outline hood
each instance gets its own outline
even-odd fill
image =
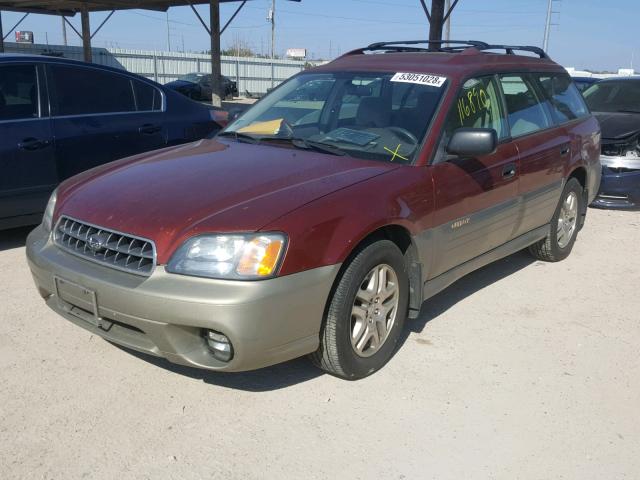
[[[154,240],[156,244],[159,264],[166,263],[170,255],[187,237],[205,232],[240,232],[257,231],[270,222],[316,199],[348,186],[395,169],[398,165],[273,146],[245,144],[213,139],[159,151],[110,164],[81,175],[64,184],[59,193],[56,217],[64,214],[92,224]]]
[[[640,132],[640,114],[632,113],[608,113],[597,113],[596,111],[595,115],[600,124],[602,133],[602,138],[608,140],[622,140]]]

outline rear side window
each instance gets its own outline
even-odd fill
[[[38,100],[38,87],[36,71],[36,67],[32,65],[6,65],[0,67],[0,121],[5,120],[11,120],[35,118],[39,117]]]
[[[543,104],[544,100],[539,97],[528,78],[517,75],[504,75],[499,78],[506,102],[507,108],[507,114],[512,137],[516,137],[525,135],[550,127],[552,123],[547,114]]]
[[[563,75],[539,75],[538,78],[543,90],[547,97],[548,103],[557,123],[563,123],[589,115],[589,113],[582,96],[569,76]]]
[[[131,112],[136,110],[135,102],[131,80],[125,76],[90,68],[61,65],[51,65],[53,88],[57,102],[57,115],[79,115],[124,112]]]
[[[141,81],[136,80],[132,80],[134,90],[137,109],[139,111],[160,111],[162,108],[161,101],[162,99],[160,91],[154,87]]]
[[[449,115],[446,126],[446,137],[449,138],[457,128],[491,128],[496,130],[499,139],[507,137],[507,130],[499,94],[492,76],[490,77],[473,78],[466,81],[459,93],[453,108]]]

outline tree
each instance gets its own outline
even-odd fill
[[[228,45],[226,49],[222,50],[222,55],[228,56],[251,57],[255,57],[256,53],[252,49],[249,43],[245,40],[236,35],[232,43]]]

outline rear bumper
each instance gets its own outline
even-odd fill
[[[27,257],[36,286],[49,307],[70,321],[114,343],[139,351],[165,358],[174,363],[213,370],[240,371],[255,369],[288,360],[315,351],[319,343],[319,332],[327,298],[340,266],[336,265],[318,268],[297,274],[261,281],[250,282],[214,280],[170,274],[160,265],[149,278],[114,270],[65,253],[54,245],[42,227],[37,227],[27,238]],[[203,336],[203,329],[210,329],[225,334],[233,345],[234,357],[226,363],[212,357]],[[63,291],[56,277],[79,286],[95,294],[97,309],[84,300]],[[77,312],[97,310],[98,316],[106,321],[101,327],[79,317]]]
[[[615,166],[616,167],[604,166],[600,188],[596,197],[591,206],[595,207],[604,208],[634,210],[640,209],[640,169],[631,169]]]

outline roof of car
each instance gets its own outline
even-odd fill
[[[56,63],[83,66],[88,66],[116,73],[129,75],[145,81],[155,83],[146,78],[131,72],[119,68],[93,63],[89,63],[78,60],[61,57],[45,55],[11,53],[10,53],[0,53],[0,63],[12,61],[12,62],[19,61],[46,63]]]
[[[431,51],[410,46],[406,47],[401,45],[420,43],[417,40],[408,42],[394,42],[373,44],[362,49],[355,50],[315,69],[322,71],[334,71],[339,70],[362,71],[410,72],[462,77],[484,71],[531,71],[536,70],[565,72],[564,68],[554,62],[538,47],[521,46],[488,45],[482,42],[453,42],[464,44],[460,47],[446,47]],[[519,49],[538,56],[515,54]],[[506,53],[495,53],[494,50],[505,50]]]

